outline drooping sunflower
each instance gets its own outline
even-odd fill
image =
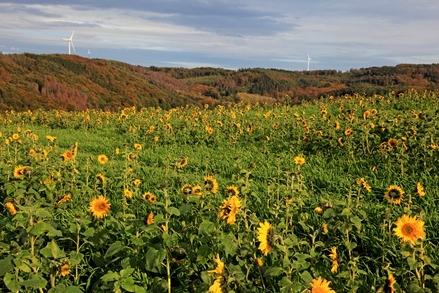
[[[230,225],[234,224],[236,220],[236,216],[238,211],[241,206],[241,202],[237,196],[233,196],[229,199],[223,201],[223,205],[220,208],[219,217],[222,219],[227,219],[227,223]]]
[[[387,278],[386,279],[384,287],[384,292],[387,293],[392,293],[396,292],[396,290],[394,286],[396,284],[396,280],[395,279],[391,273],[389,273]]]
[[[106,180],[105,176],[103,174],[99,173],[96,175],[96,179],[102,184],[105,184]]]
[[[413,246],[420,239],[425,239],[426,235],[424,227],[424,221],[416,218],[416,216],[411,217],[407,215],[402,215],[395,223],[396,227],[393,230],[395,235],[400,238],[402,242],[410,242]]]
[[[204,188],[205,190],[214,194],[216,194],[218,190],[218,183],[216,179],[211,176],[205,176],[204,179]]]
[[[371,114],[372,113],[368,110],[367,110],[363,112],[363,119],[366,120]]]
[[[257,238],[260,243],[258,249],[261,250],[264,255],[267,255],[271,249],[274,244],[275,237],[274,230],[271,224],[267,221],[263,222],[265,223],[259,223],[258,233],[258,237]]]
[[[334,129],[337,130],[339,130],[341,127],[339,121],[335,121],[334,125]]]
[[[313,279],[310,284],[311,285],[311,289],[310,292],[313,293],[337,293],[329,287],[329,286],[331,282],[324,279],[319,276],[318,279]]]
[[[226,195],[229,197],[235,196],[239,195],[239,191],[237,187],[233,185],[232,186],[228,186],[226,189]]]
[[[305,164],[305,158],[301,156],[296,156],[294,159],[295,164],[300,166],[301,165]]]
[[[336,247],[332,247],[331,250],[331,254],[330,252],[329,256],[332,261],[331,273],[336,273],[338,269],[339,265],[339,257],[337,252],[337,248]]]
[[[322,229],[322,233],[326,235],[326,233],[327,235],[329,231],[327,223],[323,223],[325,224],[322,224],[321,231]]]
[[[426,193],[423,187],[420,182],[418,182],[416,188],[416,193],[420,196],[422,197],[426,195]]]
[[[93,213],[93,217],[97,219],[101,219],[107,216],[108,213],[110,209],[111,204],[109,202],[104,196],[100,196],[97,198],[93,199],[90,203],[89,207],[89,211]]]
[[[17,211],[14,204],[11,202],[6,202],[4,205],[7,210],[9,211],[12,216],[16,215],[17,213]]]
[[[176,162],[176,167],[179,169],[181,169],[185,167],[186,165],[187,167],[188,162],[188,158],[187,158],[183,156],[179,158],[178,158]]]
[[[155,213],[151,212],[146,216],[145,221],[145,223],[148,225],[150,225],[154,223],[154,214]]]
[[[55,204],[55,206],[59,206],[62,203],[64,203],[70,200],[71,199],[71,195],[69,194],[64,195],[60,200],[58,200]]]
[[[342,148],[344,146],[343,139],[342,137],[339,137],[337,141],[338,141],[339,144]]]
[[[218,255],[214,260],[217,265],[215,269],[207,272],[211,273],[215,273],[216,278],[214,282],[209,288],[209,292],[212,293],[223,293],[227,292],[227,273],[226,268],[224,264],[219,257]]]
[[[98,162],[103,165],[107,163],[108,161],[108,157],[106,155],[102,154],[98,156]]]
[[[396,204],[400,204],[402,201],[404,192],[399,186],[395,185],[390,185],[388,189],[387,189],[385,193],[385,197],[388,201],[389,203]]]
[[[53,136],[48,135],[47,134],[46,139],[51,142],[55,142],[57,138]]]

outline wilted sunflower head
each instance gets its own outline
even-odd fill
[[[239,193],[239,191],[237,187],[233,185],[232,186],[228,186],[226,189],[226,194],[228,197],[237,196]]]
[[[176,167],[179,169],[181,169],[188,165],[188,159],[186,157],[182,156],[183,157],[179,157],[176,162]]]
[[[395,185],[390,185],[388,189],[387,189],[385,193],[385,197],[388,201],[389,203],[396,204],[400,204],[402,201],[404,192],[399,186]]]

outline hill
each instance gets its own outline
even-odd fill
[[[17,111],[34,110],[38,108],[72,110],[99,109],[111,111],[126,107],[160,107],[166,109],[192,104],[203,105],[229,104],[241,101],[248,102],[286,102],[298,104],[302,101],[331,95],[336,96],[357,93],[371,95],[376,93],[383,94],[392,91],[400,92],[412,88],[419,90],[432,90],[439,89],[439,64],[425,65],[402,64],[392,67],[377,67],[353,69],[348,72],[342,72],[334,70],[295,71],[256,68],[252,69],[229,70],[218,68],[196,68],[192,69],[180,68],[142,67],[115,61],[99,59],[89,59],[74,55],[62,55],[58,54],[42,55],[25,53],[8,55],[0,54],[0,111],[13,110]]]

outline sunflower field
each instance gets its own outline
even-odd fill
[[[159,108],[127,108],[115,113],[90,110],[82,112],[46,111],[0,113],[0,289],[6,292],[260,292],[439,292],[439,214],[439,92],[410,90],[406,93],[368,96],[358,95],[317,100],[299,105],[239,104],[227,107],[203,108],[189,106],[166,111]]]

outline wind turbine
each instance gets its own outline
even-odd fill
[[[90,60],[91,53],[89,48],[88,51],[88,57]]]
[[[310,63],[311,59],[308,53],[308,60],[307,58],[308,64],[307,69],[309,72]]]
[[[71,50],[70,47],[72,46],[74,53],[76,53],[75,50],[73,43],[73,41],[74,29],[73,31],[70,38],[63,38],[63,40],[67,40],[68,42],[68,52],[69,56],[71,54]]]

